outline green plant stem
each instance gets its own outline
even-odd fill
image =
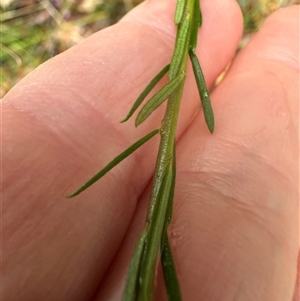
[[[177,89],[171,95],[168,100],[166,112],[162,122],[161,132],[160,130],[161,138],[153,184],[153,189],[151,195],[147,218],[147,234],[145,242],[145,248],[142,261],[140,268],[140,286],[137,300],[142,301],[152,300],[154,284],[154,279],[156,262],[167,216],[168,203],[170,202],[170,197],[173,188],[170,182],[174,172],[173,163],[173,155],[175,151],[175,136],[179,110],[184,84],[184,78]],[[180,74],[186,73],[187,63],[189,52],[191,25],[194,7],[194,0],[188,0],[186,3],[183,19],[179,26],[177,36],[174,54],[170,66],[170,81]]]
[[[156,268],[157,258],[160,252],[167,293],[169,301],[181,301],[181,295],[167,230],[171,220],[176,176],[175,143],[175,137],[181,100],[186,77],[187,61],[190,56],[203,108],[204,116],[209,129],[212,133],[214,126],[214,117],[203,74],[198,60],[195,53],[198,29],[202,22],[202,16],[198,0],[178,0],[175,22],[178,26],[174,52],[171,63],[161,70],[151,81],[136,100],[123,122],[129,119],[138,108],[146,97],[162,77],[169,71],[169,82],[147,101],[137,116],[135,124],[139,125],[160,105],[167,99],[166,112],[162,121],[161,128],[151,132],[136,142],[116,157],[81,187],[67,197],[73,197],[82,192],[101,178],[115,166],[130,155],[154,136],[160,133],[160,141],[147,216],[146,224],[136,246],[129,269],[122,301],[151,301],[153,297],[155,272]]]

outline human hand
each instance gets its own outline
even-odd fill
[[[162,114],[156,113],[139,129],[135,129],[130,121],[122,126],[118,123],[126,114],[135,98],[156,72],[170,60],[176,31],[173,21],[175,1],[151,1],[141,4],[118,24],[94,35],[82,43],[42,65],[11,90],[3,100],[2,203],[3,251],[2,258],[3,300],[91,300],[95,301],[120,300],[131,254],[144,223],[149,196],[150,181],[154,168],[157,139],[149,142],[84,193],[70,200],[64,198],[130,144],[159,125]],[[177,158],[177,177],[173,220],[169,230],[184,300],[213,300],[278,301],[291,300],[295,285],[297,256],[299,247],[298,229],[299,155],[298,114],[299,86],[298,29],[299,7],[295,6],[275,12],[245,49],[237,56],[225,78],[211,95],[216,121],[215,133],[210,135],[205,125],[193,76],[190,71],[186,84],[178,129]],[[204,22],[199,34],[198,53],[208,85],[212,86],[216,78],[233,57],[242,31],[241,17],[236,1],[203,1],[202,6]],[[161,271],[159,271],[156,300],[164,300]]]

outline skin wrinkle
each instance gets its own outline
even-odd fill
[[[26,169],[30,169],[31,163],[35,159],[41,154],[37,148],[35,151],[35,157],[30,161],[26,161],[22,160],[21,163],[16,165],[12,164],[10,169],[10,173],[21,178],[21,183],[16,178],[14,181],[10,181],[10,176],[4,183],[3,181],[4,196],[7,191],[14,193],[15,190],[19,190],[18,194],[19,193],[26,187],[28,181],[27,181],[26,177],[23,176],[23,173],[19,173],[18,170],[20,170],[26,166]],[[53,133],[49,132],[50,136],[51,139],[47,139],[46,140],[45,135],[36,135],[35,138],[41,142],[45,142],[50,143],[47,141],[52,141],[51,146],[55,146],[55,150],[58,151],[59,147],[56,147],[57,142],[57,136],[51,134]],[[29,115],[27,111],[21,110],[23,111],[20,111],[22,115],[21,117],[25,116],[30,118],[32,120],[36,120],[35,116],[31,114],[30,113]],[[15,162],[20,160],[15,154],[14,158]],[[14,166],[16,166],[16,170],[13,169]],[[48,128],[44,125],[46,130]],[[14,199],[13,195],[10,196]],[[15,183],[20,183],[16,186],[17,184]],[[29,152],[29,156],[31,155]],[[11,183],[11,185],[8,184]],[[15,197],[17,197],[16,194]],[[21,186],[22,188],[19,187]],[[5,201],[5,196],[4,199]]]
[[[281,117],[285,116],[284,117],[285,119],[288,123],[288,116],[281,114],[281,116],[278,116],[282,119],[281,120],[283,119]],[[277,111],[282,110],[279,106],[276,110]],[[275,106],[276,104],[274,101],[272,105],[274,108],[274,104]],[[256,133],[252,134],[254,138],[255,136],[254,137],[255,134]],[[272,107],[272,111],[274,111],[275,112],[273,108]],[[276,114],[278,115],[278,111]]]
[[[239,237],[239,239],[234,239],[234,241],[235,243],[233,244],[240,243],[240,246],[243,246],[244,249],[243,241],[245,242],[243,239],[243,235],[241,237]],[[252,265],[249,263],[249,268],[252,269]],[[252,253],[251,252],[248,252],[249,250],[247,251],[248,254],[251,255]],[[231,218],[231,220],[236,220],[236,218]],[[205,296],[201,294],[202,297],[204,297],[204,300],[206,295]],[[243,297],[245,297],[245,291],[243,292],[244,293]],[[206,207],[206,203],[205,204],[203,204],[204,207]],[[238,234],[235,229],[235,233]],[[202,231],[202,237],[204,233],[203,233],[203,231]],[[208,290],[208,294],[210,292],[210,290]],[[205,257],[205,253],[204,254],[202,254]],[[230,242],[227,243],[230,245]],[[210,296],[210,294],[209,295],[211,298],[212,296]],[[245,221],[244,219],[241,219]],[[249,223],[246,224],[249,225]],[[215,234],[215,232],[212,233]],[[226,297],[223,295],[223,297]],[[212,300],[215,300],[212,298]],[[231,299],[228,299],[228,300],[231,300]],[[247,243],[247,240],[246,240]],[[194,263],[193,266],[194,266]],[[246,267],[243,267],[246,268]],[[214,282],[211,282],[214,283]],[[227,232],[225,231],[225,232]],[[242,234],[240,233],[240,234]],[[227,296],[229,298],[229,297]],[[255,223],[256,224],[256,223]],[[225,225],[224,226],[225,226]],[[191,229],[190,229],[191,230]],[[203,229],[202,229],[203,230]],[[199,232],[199,231],[198,231]],[[213,248],[212,249],[213,249]],[[218,265],[217,265],[218,266]],[[246,270],[247,270],[247,269]],[[232,275],[231,275],[232,276]],[[222,295],[222,294],[221,294]],[[258,295],[257,295],[258,296]],[[208,296],[207,296],[208,297]],[[227,299],[226,299],[227,300]],[[252,300],[252,299],[251,299]],[[256,300],[256,299],[255,300]],[[257,300],[258,300],[258,299]]]
[[[155,35],[157,39],[156,44],[160,47],[166,48],[165,52],[167,53],[171,53],[171,50],[174,43],[175,37],[175,26],[174,29],[174,34],[170,34],[170,32],[164,31],[162,31],[162,28],[155,27],[154,28],[152,23],[149,24],[148,21],[146,24],[144,18],[142,18],[138,20],[134,19],[126,20],[128,19],[122,20],[122,23],[125,23],[133,25],[136,27],[138,26],[139,29],[144,32],[153,32],[153,35]],[[170,58],[166,58],[166,62],[170,60]],[[138,21],[139,23],[136,22]]]
[[[219,291],[219,295],[223,295],[222,296],[223,299],[225,297],[227,301],[236,300],[241,300],[236,298],[240,298],[242,292],[242,296],[244,299],[245,295],[245,294],[240,283],[242,281],[240,280],[236,285],[234,288],[234,291],[230,290],[231,291],[226,291],[227,286],[220,287]],[[221,267],[217,268],[219,269],[215,269],[215,278],[218,278],[218,275],[221,270]],[[207,284],[203,286],[209,287],[211,282],[215,282],[214,281],[214,277],[213,276],[210,283],[207,278]],[[209,293],[208,291],[206,295],[207,296],[203,295],[205,299],[206,296],[209,298],[210,291]],[[230,273],[234,271],[231,271],[231,270],[227,273],[231,272]],[[231,277],[231,274],[230,276],[227,277]]]
[[[270,75],[272,75],[274,77],[281,88],[281,91],[283,95],[284,99],[285,100],[281,102],[284,103],[287,110],[289,114],[288,118],[286,118],[288,122],[290,120],[292,121],[293,129],[296,133],[297,131],[297,127],[296,122],[293,117],[294,117],[293,112],[292,114],[291,104],[288,97],[287,93],[288,89],[286,88],[286,84],[285,84],[280,76],[276,73],[272,71],[272,68],[269,68],[267,72],[269,76]],[[290,69],[289,67],[288,69]]]
[[[15,237],[16,237],[21,233],[26,233],[26,235],[24,235],[24,242],[28,242],[27,241],[34,238],[35,240],[38,238],[35,232],[34,236],[32,233],[34,229],[39,227],[39,226],[47,215],[48,214],[48,210],[54,205],[52,203],[51,205],[45,206],[46,207],[38,212],[41,213],[37,216],[32,213],[34,213],[36,209],[34,208],[30,208],[30,210],[26,210],[23,214],[23,216],[24,220],[20,220],[18,223],[14,223],[14,227],[10,227],[10,235],[7,241],[7,243],[14,243]],[[2,216],[3,220],[9,220],[9,214],[8,217],[6,212],[10,213],[9,212],[13,209],[9,208],[9,210],[4,211]],[[35,216],[34,220],[28,218],[32,216]],[[29,246],[26,244],[22,245],[26,248]],[[17,252],[21,251],[19,247],[16,251]],[[42,232],[40,237],[43,237],[44,233],[43,234]],[[9,226],[11,225],[7,225],[7,229]]]
[[[287,191],[294,190],[294,188],[291,183],[293,179],[293,177],[287,178],[287,174],[281,169],[278,168],[276,164],[275,166],[274,163],[268,160],[268,155],[263,155],[265,154],[253,151],[252,151],[247,153],[247,157],[248,155],[252,161],[252,162],[256,162],[256,165],[263,169],[265,169],[272,173],[276,178],[277,179],[279,178],[278,182],[283,184],[287,187]]]
[[[72,257],[76,258],[78,255],[75,254],[78,253],[80,254],[80,250],[76,249],[74,251],[69,253],[70,254],[65,254],[65,258],[64,263],[65,268],[63,269],[60,268],[60,264],[58,260],[55,265],[51,268],[54,270],[56,270],[60,271],[59,276],[58,275],[57,279],[67,279],[68,277],[68,266],[71,266],[72,264]],[[51,290],[55,291],[55,287],[57,286],[57,283],[54,281],[52,285],[52,289],[50,289],[51,292]],[[70,283],[69,287],[69,290],[72,290],[72,285]],[[76,285],[76,281],[74,279],[73,281],[74,285]],[[96,277],[96,270],[95,271],[94,269],[94,273]],[[45,277],[44,281],[47,281],[47,278]],[[71,234],[70,237],[74,234],[70,233]],[[92,272],[90,273],[93,273],[93,270]]]
[[[19,248],[17,250],[17,254],[21,252],[22,251],[24,252],[24,250],[29,249],[33,246],[32,245],[36,244],[37,239],[34,241],[29,242],[31,243],[24,244],[22,250]],[[24,278],[22,278],[22,282],[18,285],[22,286],[25,286],[26,282],[26,279],[29,279],[31,275],[31,272],[30,272],[26,274],[28,276]],[[16,262],[15,269],[18,270],[17,268],[18,264],[16,263],[20,262],[20,260],[18,256],[14,256]],[[29,253],[28,252],[28,257],[32,257],[35,255],[32,255]],[[26,268],[30,270],[32,270],[31,267]],[[42,273],[42,271],[39,272]],[[44,269],[45,271],[45,266]],[[11,271],[12,273],[12,270]]]
[[[231,265],[232,264],[227,265],[227,259],[231,259],[230,258],[230,256],[227,258],[223,256],[222,260],[217,262],[214,259],[213,264],[210,264],[212,273],[207,273],[210,271],[206,271],[206,276],[203,283],[203,281],[201,281],[201,286],[199,282],[199,284],[202,289],[200,290],[197,286],[197,290],[199,294],[200,294],[202,298],[212,300],[216,300],[214,299],[210,299],[209,296],[212,297],[210,288],[217,282],[218,283],[220,282],[219,275],[221,271],[225,269],[230,275],[230,277],[237,278],[231,274],[238,270],[237,268],[237,264]],[[224,287],[224,285],[220,286],[219,285],[218,295],[220,295],[224,298],[221,300],[231,300],[231,298],[232,290],[228,291]],[[201,254],[203,254],[201,256],[205,258],[210,256],[203,250]],[[214,245],[210,243],[209,245],[211,249],[215,249]],[[205,270],[205,261],[204,263],[203,261],[204,265],[201,269]],[[195,264],[194,263],[190,265],[194,267],[193,271],[194,270],[195,270]],[[198,273],[195,271],[195,276],[193,277],[198,277]],[[224,248],[225,244],[221,249],[220,252],[225,249]],[[223,267],[221,263],[225,263]],[[212,235],[215,235],[215,232],[213,232]],[[221,243],[218,243],[217,245],[217,246]],[[221,287],[223,289],[220,291]],[[203,230],[201,233],[203,234]],[[218,240],[217,237],[216,240]],[[243,244],[240,245],[243,246]],[[217,250],[214,251],[217,252]],[[226,225],[225,223],[224,226]],[[223,244],[225,243],[224,241]],[[223,255],[225,254],[224,252]],[[192,272],[191,270],[190,273]]]
[[[234,206],[232,210],[236,210],[235,211],[239,216],[244,218],[247,217],[247,218],[251,224],[252,225],[256,225],[261,231],[265,231],[272,240],[274,242],[279,246],[283,246],[282,239],[283,238],[279,238],[276,234],[275,236],[273,227],[274,228],[272,224],[267,221],[275,218],[273,217],[275,216],[279,218],[280,218],[279,213],[277,212],[271,211],[264,207],[259,207],[259,205],[256,209],[253,205],[251,206],[244,206],[245,204],[236,199],[231,199]],[[243,213],[247,213],[246,215]],[[243,206],[240,205],[243,204]]]
[[[269,64],[264,64],[264,74],[265,74],[269,77],[275,78],[279,85],[274,85],[273,83],[272,87],[268,88],[268,89],[276,87],[276,92],[275,96],[276,98],[278,94],[277,91],[278,87],[280,87],[281,94],[282,94],[285,100],[283,102],[280,98],[280,102],[278,102],[278,99],[274,99],[273,102],[272,106],[274,109],[274,106],[280,104],[281,107],[277,107],[276,112],[277,110],[276,120],[278,116],[279,117],[282,119],[283,115],[284,116],[286,120],[287,125],[286,123],[285,127],[289,126],[289,124],[292,124],[293,128],[291,129],[298,133],[298,126],[297,121],[293,118],[294,116],[292,112],[291,106],[291,102],[289,101],[288,100],[287,89],[285,89],[285,85],[278,74],[271,71],[271,67],[267,67],[265,66]],[[247,76],[250,80],[254,71],[250,72],[236,72],[235,70],[235,76],[231,76],[228,80],[232,82],[234,82],[235,79],[240,78],[244,76],[247,78]],[[289,115],[289,116],[286,115],[285,111],[288,111]],[[273,111],[267,111],[269,115]],[[273,96],[270,93],[268,92],[269,96]],[[255,71],[256,74],[260,71]],[[283,108],[287,109],[283,111],[282,107]],[[278,112],[281,112],[279,116]],[[275,120],[275,116],[271,116],[274,118]]]
[[[144,71],[140,71],[140,74],[135,74],[134,78],[130,79],[129,80],[127,75],[126,77],[126,71],[125,74],[117,68],[111,68],[111,70],[113,70],[114,77],[117,78],[116,82],[121,82],[122,86],[126,87],[126,89],[122,90],[122,92],[120,100],[124,99],[124,98],[133,100],[137,98],[141,91],[140,89],[136,89],[136,86],[141,87],[143,82],[145,82],[146,78],[152,78],[156,73],[157,71],[152,67],[146,72],[151,74],[147,77],[146,77]],[[112,99],[116,99],[118,95],[121,92],[118,90],[112,90],[112,93],[108,96]],[[116,108],[114,107],[119,107],[120,103],[121,102],[115,102],[113,106],[107,111],[107,115],[108,115]],[[128,100],[123,106],[125,107],[125,111],[121,114],[125,115],[129,109],[131,105],[131,104]],[[118,116],[116,121],[120,121],[120,119],[124,116]],[[116,124],[120,125],[119,122]]]
[[[300,70],[299,60],[298,57],[292,56],[293,55],[287,52],[288,53],[284,53],[284,55],[281,54],[277,57],[273,56],[275,57],[268,56],[268,57],[262,57],[258,58],[265,61],[266,59],[270,62],[273,62],[281,64],[281,66],[283,62],[285,66],[292,70],[297,72],[297,74]],[[282,57],[287,58],[287,56],[291,59],[287,60],[289,59],[282,59]]]
[[[280,64],[285,65],[289,68],[298,71],[300,66],[299,63],[299,56],[292,55],[288,45],[283,49],[283,45],[282,42],[280,47],[272,47],[272,52],[259,52],[258,54],[258,58],[264,60],[279,62]],[[269,39],[271,44],[272,44],[278,45],[277,37],[277,33],[273,34],[269,34]],[[294,39],[297,40],[299,39],[299,30],[297,31],[289,31],[284,33],[289,34],[295,33],[295,35]],[[266,22],[267,26],[268,24],[273,22],[273,19],[268,19]],[[281,8],[278,11],[273,14],[281,13],[280,12]],[[290,22],[290,19],[288,19],[287,22]],[[278,29],[281,30],[280,26]],[[274,32],[276,32],[277,31],[275,29]]]
[[[245,203],[239,198],[237,200],[233,193],[228,194],[228,192],[232,192],[235,190],[227,189],[227,194],[222,190],[219,185],[216,185],[217,182],[209,180],[209,182],[206,177],[201,177],[200,181],[212,189],[216,192],[220,194],[220,195],[229,199],[236,199],[236,204],[234,205],[239,205],[243,210],[247,209],[247,211],[251,212],[255,215],[261,220],[260,225],[264,225],[264,220],[261,211],[263,208],[267,209],[266,213],[267,212],[278,215],[281,210],[271,207],[267,204],[262,205],[262,203],[258,203],[256,202],[249,206],[250,203]],[[215,172],[211,173],[210,171],[200,172],[201,174],[205,174],[210,175],[208,179],[210,179],[210,176],[214,175],[213,178],[221,180],[221,182],[226,184],[227,181],[221,179],[228,179],[228,176],[222,172],[217,172],[217,177]],[[288,182],[281,173],[281,172],[277,170],[274,166],[266,162],[267,166],[272,168],[273,172],[277,172],[282,179],[278,183],[284,183],[281,181]],[[185,170],[183,174],[192,174],[197,176],[199,173],[199,171],[189,171]],[[257,163],[260,166],[265,161],[263,157],[263,161]],[[268,232],[272,234],[272,231],[269,227]],[[278,243],[280,242],[279,238],[275,239]],[[256,157],[262,158],[257,153]],[[257,162],[257,158],[252,161]],[[178,172],[183,173],[183,169]]]
[[[213,166],[218,166],[220,171],[210,170],[202,170],[202,166],[200,170],[185,170],[181,169],[177,172],[184,173],[191,173],[196,175],[199,174],[204,176],[201,181],[211,186],[214,190],[219,191],[226,197],[235,198],[234,194],[239,193],[239,191],[244,189],[243,185],[240,187],[233,182],[229,187],[227,181],[229,176],[234,178],[236,171],[241,170],[241,164],[244,164],[245,161],[243,157],[236,166],[227,167],[222,172],[219,167],[220,163],[216,162]],[[252,169],[256,170],[256,165],[260,168],[267,169],[269,173],[276,175],[276,181],[282,186],[286,187],[286,191],[297,191],[292,187],[291,182],[293,178],[291,177],[290,181],[286,178],[286,174],[276,168],[271,162],[267,162],[264,156],[257,153],[252,152],[247,154],[247,158],[250,155],[251,162],[256,162],[255,166],[252,166]],[[274,210],[282,210],[282,206],[279,208],[271,206],[265,202],[263,207],[268,208]],[[247,170],[247,174],[244,173],[244,177],[248,178],[257,179],[257,175],[250,176]],[[262,206],[262,202],[255,202],[254,204],[260,207]],[[245,178],[243,181],[248,182]],[[223,188],[225,183],[225,191]],[[222,157],[220,161],[222,164]],[[284,204],[284,202],[281,203]]]
[[[138,78],[138,80],[142,80],[143,77],[145,77],[145,74],[141,79],[141,76],[136,77]],[[122,76],[118,73],[115,73],[115,75],[120,76]],[[128,80],[126,77],[124,80],[126,84],[126,80],[127,82]],[[130,91],[133,89],[127,88],[128,91]],[[122,85],[123,86],[125,86],[124,82]],[[113,70],[116,68],[110,68]],[[122,90],[119,88],[118,86],[118,90]],[[113,92],[116,93],[115,89]],[[110,109],[111,109],[111,107],[107,108]],[[125,91],[121,92],[124,93],[124,92]],[[137,32],[136,29],[135,31]],[[131,84],[132,86],[132,83]],[[111,95],[110,96],[111,98]]]
[[[94,111],[94,116],[97,116],[100,120],[101,127],[107,128],[110,133],[114,132],[114,138],[117,134],[117,139],[115,139],[119,144],[114,146],[114,148],[120,148],[117,146],[119,145],[129,147],[132,143],[129,137],[123,134],[122,128],[118,125],[120,124],[115,122],[111,119],[105,117],[110,113],[106,113],[100,110],[100,108],[96,109],[90,102],[86,101],[84,103],[88,106],[86,109],[91,116],[91,112]],[[59,133],[60,135],[56,135],[56,139],[60,137],[60,142],[66,147],[70,150],[77,149],[80,156],[90,160],[90,154],[85,155],[81,152],[79,147],[74,147],[75,140],[70,140],[68,135],[61,136],[61,129],[56,134]],[[140,163],[144,161],[142,160],[138,150],[131,155],[131,159],[128,158],[124,159],[128,162],[127,166],[144,166]],[[117,167],[110,171],[110,175],[114,175],[113,181],[120,181],[124,178],[125,169],[121,176],[119,173],[122,169]],[[139,189],[132,180],[128,186],[134,190],[135,195],[134,199],[137,199],[138,195],[137,193]],[[81,93],[78,103],[82,103],[84,93]],[[48,129],[53,132],[54,136],[55,136],[54,130],[49,125]],[[115,155],[112,155],[112,159],[122,151],[118,151]],[[100,165],[96,170],[95,168],[95,173],[102,168]],[[127,179],[131,180],[133,178],[128,175]],[[109,159],[107,163],[103,162],[103,168],[106,164],[110,161]],[[129,160],[135,163],[128,163]],[[117,172],[119,169],[118,176],[117,177]],[[131,197],[128,199],[132,199],[132,195]],[[106,124],[106,126],[102,125]],[[146,146],[141,147],[147,147]]]
[[[281,145],[283,145],[284,136],[288,130],[287,127],[291,125],[292,125],[292,127],[291,131],[297,132],[297,127],[295,122],[292,121],[294,121],[290,103],[288,100],[287,91],[286,87],[278,74],[271,71],[272,70],[271,66],[269,69],[268,67],[266,72],[267,74],[273,76],[273,82],[275,77],[278,84],[275,85],[277,90],[279,85],[281,93],[282,96],[283,94],[284,100],[285,101],[281,101],[281,106],[283,106],[284,110],[283,112],[282,107],[277,106],[274,108],[272,108],[272,112],[277,115],[280,114],[279,118],[282,120],[283,116],[284,117],[286,121],[284,127],[283,134],[278,138],[282,141]],[[288,176],[285,174],[283,170],[279,171],[277,168],[277,172],[279,172],[284,176]],[[258,156],[260,154],[258,153],[255,154],[253,151],[252,155],[254,155]],[[276,98],[273,102],[274,105],[276,105]],[[267,157],[264,158],[266,159],[261,161],[264,161],[267,163]],[[272,163],[270,162],[269,164],[271,168],[272,167]],[[292,182],[293,175],[291,175],[291,179],[290,181]],[[261,159],[263,159],[263,154],[261,154]],[[285,114],[287,110],[288,114]],[[275,166],[274,164],[274,168],[275,170]],[[278,113],[281,112],[283,113]],[[276,117],[278,120],[277,116]]]
[[[251,214],[247,214],[249,217],[252,216],[251,221],[256,223],[260,228],[265,228],[271,237],[275,238],[275,240],[279,246],[282,242],[272,233],[272,228],[266,220],[265,217],[267,216],[266,212],[272,215],[280,216],[280,211],[270,210],[271,208],[264,206],[260,203],[252,203],[246,202],[240,198],[236,198],[232,193],[231,195],[220,190],[217,186],[212,184],[213,182],[208,182],[207,180],[203,180],[201,175],[199,181],[194,183],[196,193],[199,188],[199,185],[203,186],[203,190],[214,192],[214,195],[217,194],[219,195],[218,199],[224,199],[223,204],[231,207],[231,210],[234,210],[240,217],[246,212]],[[180,177],[188,175],[193,175],[193,178],[199,178],[199,172],[195,171],[180,171]],[[210,207],[215,208],[216,203],[214,202],[210,203],[208,202],[204,205]],[[218,179],[223,179],[224,175],[222,173],[220,178],[218,173]],[[189,189],[191,189],[192,182],[189,185]],[[201,173],[206,175],[206,172]],[[226,180],[222,180],[223,183]],[[228,202],[224,201],[228,199]]]
[[[161,8],[156,8],[157,12],[146,15],[148,11],[144,7],[149,5],[149,1],[144,1],[146,2],[141,3],[137,8],[128,15],[126,15],[121,19],[120,23],[130,22],[131,23],[137,24],[142,26],[146,26],[147,30],[154,31],[154,34],[158,34],[160,37],[160,42],[166,45],[168,49],[171,49],[169,45],[172,45],[175,39],[176,32],[176,28],[173,21],[173,14],[167,13],[165,12],[171,10],[168,8],[167,10],[166,6],[170,6],[174,11],[173,4],[171,5],[171,1],[168,3],[161,1]],[[144,9],[144,13],[142,16],[138,11]],[[165,41],[166,37],[169,40],[167,44]]]
[[[59,131],[54,127],[52,127],[48,124],[44,122],[42,118],[37,118],[37,115],[32,113],[32,111],[28,110],[21,110],[35,120],[39,121],[39,125],[43,124],[48,132],[46,136],[51,134],[52,137],[55,138],[57,145],[61,144],[66,148],[66,152],[77,150],[77,154],[82,158],[85,158],[91,160],[90,153],[86,154],[80,151],[80,149],[77,145],[76,140],[70,138],[70,136],[66,133],[62,134],[61,127]],[[104,123],[108,125],[104,127],[109,129],[110,133],[114,132],[119,138],[115,140],[121,145],[131,145],[128,137],[122,133],[120,127],[109,119],[104,117],[104,113],[94,108],[87,102],[89,113],[90,114],[92,108],[95,113],[94,115],[101,119],[103,120],[101,122],[102,128]],[[135,152],[131,158],[133,162],[137,161],[141,162],[141,159],[137,159],[138,153],[139,152]],[[15,102],[11,104],[19,110],[19,108]],[[136,188],[133,182],[128,186]],[[116,169],[109,172],[116,174]],[[128,166],[135,166],[135,164],[128,164]],[[52,141],[55,139],[47,139],[47,140]],[[120,175],[116,178],[123,178]],[[103,166],[107,165],[103,161]],[[113,147],[117,148],[117,144]],[[128,179],[132,179],[129,176]],[[98,169],[101,170],[100,166]],[[138,166],[142,166],[141,164]],[[44,137],[45,135],[41,136]]]
[[[147,73],[141,70],[140,74],[136,74],[134,79],[130,81],[130,86],[134,87],[132,88],[134,89],[128,89],[126,88],[127,93],[125,95],[123,91],[122,99],[123,97],[124,99],[124,95],[128,97],[125,98],[133,100],[137,98],[141,91],[141,89],[136,90],[136,86],[142,86],[142,82],[148,81],[159,71],[155,65],[151,65],[151,67],[147,69]],[[131,102],[127,101],[126,103],[122,104],[121,104],[124,108],[123,112],[116,117],[116,121],[118,121],[125,116],[132,104]],[[123,84],[128,82],[128,77],[124,76],[121,75],[119,71],[116,70],[116,72],[120,78],[119,80],[123,83],[121,84],[125,86],[127,85]],[[113,99],[114,97],[115,99],[114,94],[118,92],[117,91],[113,91],[113,94],[109,96]],[[114,108],[109,108],[109,111],[107,115],[109,115],[111,110],[112,112]],[[160,82],[157,86],[157,87],[161,87],[162,86],[162,82]],[[115,103],[114,107],[115,106],[120,106],[120,103]],[[166,64],[166,60],[164,59],[165,62],[162,64]],[[131,123],[132,121],[133,120],[129,121]]]
[[[205,279],[205,282],[203,282],[203,288],[202,292],[204,300],[205,298],[206,300],[209,294],[209,290],[205,295],[206,288],[211,286],[210,285],[210,284],[216,282],[214,281],[218,279],[219,273],[222,270],[224,262],[226,267],[226,255],[229,254],[229,253],[226,248],[220,248],[218,257],[214,263],[214,265],[210,272]],[[234,269],[233,269],[229,271],[228,272],[229,274],[234,273]],[[223,291],[222,294],[225,293],[224,288],[225,287],[219,289]],[[201,290],[200,293],[201,295]]]
[[[34,110],[22,106],[22,102],[13,102],[13,98],[9,105],[13,105],[16,110],[24,112],[34,118],[38,123],[43,125],[48,128],[48,131],[53,133],[60,141],[62,141],[59,137],[64,124],[60,122],[60,126],[58,129],[56,123],[55,123],[57,117],[61,115],[56,113],[62,113],[61,109],[55,111],[56,114],[52,114],[51,116],[44,114],[47,118],[46,120],[43,115],[40,114],[40,112],[36,112],[35,107]],[[60,99],[58,95],[53,95],[49,89],[49,92],[43,95],[48,101],[42,103],[45,107],[54,103],[59,99],[64,104],[66,97]],[[87,114],[82,114],[82,110],[75,110],[76,114],[80,113],[79,117],[83,116],[87,116]],[[73,90],[73,92],[71,87],[68,92],[68,94],[71,88],[73,95],[78,95],[77,91]],[[50,84],[51,90],[55,90],[56,85]],[[80,94],[80,105],[84,99],[85,100]],[[69,111],[64,111],[63,114],[68,114]],[[92,108],[86,101],[84,105],[88,105]],[[63,139],[69,139],[66,135]],[[74,111],[70,114],[74,115]],[[102,113],[98,111],[97,114]],[[41,106],[41,103],[38,104]],[[72,93],[71,98],[72,100]]]

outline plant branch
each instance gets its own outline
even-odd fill
[[[151,132],[139,140],[114,159],[105,167],[69,197],[79,194],[98,180],[119,163],[154,136],[160,132],[160,142],[156,164],[146,223],[135,249],[129,269],[122,301],[151,301],[153,297],[155,272],[158,255],[160,251],[166,287],[169,301],[181,301],[181,295],[167,230],[171,220],[173,204],[176,174],[175,143],[175,137],[179,111],[186,75],[187,63],[190,56],[200,96],[205,119],[211,133],[214,129],[214,118],[207,87],[205,83],[205,79],[197,57],[195,53],[197,42],[198,29],[202,23],[202,16],[198,0],[178,0],[175,15],[175,23],[178,27],[174,51],[170,65],[166,66],[153,78],[134,103],[127,116],[121,122],[127,121],[134,113],[164,75],[168,72],[169,82],[150,98],[142,108],[136,118],[135,125],[139,125],[157,108],[167,99],[166,111],[160,129]]]

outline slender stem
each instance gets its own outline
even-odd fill
[[[170,161],[173,155],[173,151],[178,117],[180,102],[182,95],[185,79],[185,77],[181,83],[177,90],[172,93],[168,101],[165,115],[162,122],[161,133],[161,138],[155,171],[154,178],[153,188],[149,205],[147,221],[150,222],[152,217],[153,211],[154,206],[155,208],[155,201],[159,188],[161,181],[162,175],[166,165],[166,162]],[[190,31],[186,36],[184,43],[184,50],[180,59],[180,68],[177,72],[177,74],[171,74],[172,66],[177,63],[178,58],[179,57],[175,56],[176,52],[176,46],[183,41],[178,39],[182,32],[183,25],[181,24],[178,29],[177,38],[174,54],[170,67],[170,80],[174,79],[178,73],[186,73],[187,62],[188,58],[189,48]],[[185,13],[187,19],[192,14],[193,10],[193,6],[194,0],[189,0],[186,9]]]
[[[212,133],[214,126],[214,118],[203,73],[195,53],[197,42],[198,27],[202,25],[202,17],[198,0],[178,0],[177,4],[175,22],[178,27],[174,52],[171,62],[158,73],[147,86],[134,103],[128,114],[122,122],[128,120],[163,76],[169,71],[169,82],[147,101],[136,118],[136,126],[140,124],[160,105],[167,99],[167,107],[160,129],[151,132],[136,142],[116,157],[81,187],[67,197],[73,197],[88,188],[101,178],[115,166],[130,155],[159,132],[161,137],[157,159],[146,223],[144,230],[136,246],[129,270],[122,301],[151,301],[153,295],[155,271],[157,259],[160,249],[163,270],[169,301],[181,301],[181,295],[168,236],[167,231],[172,215],[172,210],[176,175],[175,148],[175,137],[179,111],[186,76],[187,62],[190,55],[197,84],[201,98],[204,114],[209,129]]]
[[[146,245],[143,257],[143,262],[140,269],[140,278],[139,301],[151,300],[154,284],[155,267],[165,223],[166,215],[171,189],[171,185],[165,184],[165,179],[172,178],[172,173],[176,171],[172,167],[172,161],[173,157],[175,136],[179,110],[184,84],[184,78],[178,88],[169,96],[166,112],[162,122],[161,133],[161,138],[158,156],[154,178],[153,188],[148,211],[147,221],[148,235],[146,239]],[[191,27],[191,16],[193,16],[194,4],[194,0],[187,0],[182,22],[179,26],[177,36],[174,54],[171,62],[169,75],[171,80],[180,74],[186,72],[189,48]],[[160,193],[164,191],[163,197]]]

